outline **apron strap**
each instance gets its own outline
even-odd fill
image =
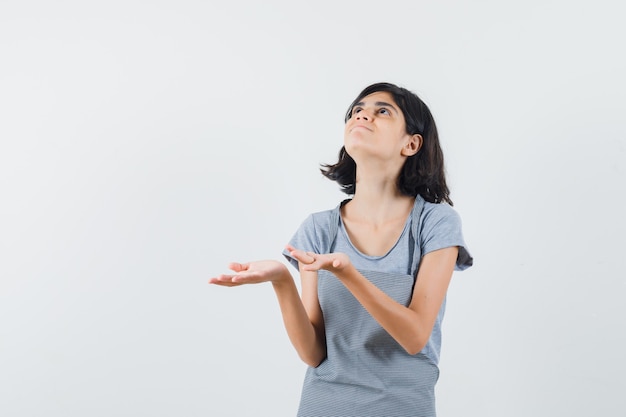
[[[340,210],[343,205],[350,201],[350,199],[345,199],[334,209],[330,212],[330,216],[329,220],[327,242],[325,242],[327,245],[327,250],[323,253],[332,253],[333,251],[339,227],[340,215]]]
[[[414,206],[412,212],[411,227],[410,244],[409,251],[411,263],[410,274],[415,278],[421,258],[420,238],[421,222],[421,216],[424,206],[425,201],[419,194],[416,197]]]

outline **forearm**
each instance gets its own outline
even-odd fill
[[[425,317],[421,317],[417,312],[397,302],[369,281],[352,266],[337,275],[345,286],[377,322],[410,354],[415,354],[422,350],[429,339],[433,324],[428,322]]]
[[[289,338],[301,359],[310,366],[317,367],[326,356],[325,343],[317,333],[305,309],[293,279],[290,274],[288,279],[281,280],[278,282],[273,282],[273,286],[278,300],[285,327]]]

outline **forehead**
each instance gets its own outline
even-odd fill
[[[397,106],[397,105],[392,95],[388,92],[380,91],[381,92],[376,92],[368,95],[357,101],[360,103],[367,103],[367,104],[379,102],[385,102]]]

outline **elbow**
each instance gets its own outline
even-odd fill
[[[427,344],[428,340],[426,337],[426,339],[422,337],[414,338],[414,339],[402,346],[409,355],[415,355],[421,352]]]
[[[307,365],[314,368],[318,367],[326,358],[326,349],[319,348],[317,349],[298,350],[298,354],[301,360]]]
[[[312,355],[308,356],[300,355],[301,360],[307,365],[314,368],[318,367],[323,361],[326,358],[320,355]]]

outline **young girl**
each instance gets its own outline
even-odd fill
[[[446,292],[454,270],[464,270],[474,262],[465,246],[459,216],[453,208],[445,178],[443,157],[434,120],[427,106],[413,92],[389,83],[378,83],[366,87],[351,104],[346,115],[344,141],[336,164],[322,166],[323,175],[337,182],[345,193],[352,196],[333,209],[312,214],[302,224],[282,253],[301,274],[301,295],[286,265],[277,261],[262,261],[229,264],[233,273],[211,278],[210,283],[226,287],[267,281],[273,284],[289,338],[302,360],[309,365],[304,381],[298,416],[436,416],[434,390],[439,373],[438,366]]]

